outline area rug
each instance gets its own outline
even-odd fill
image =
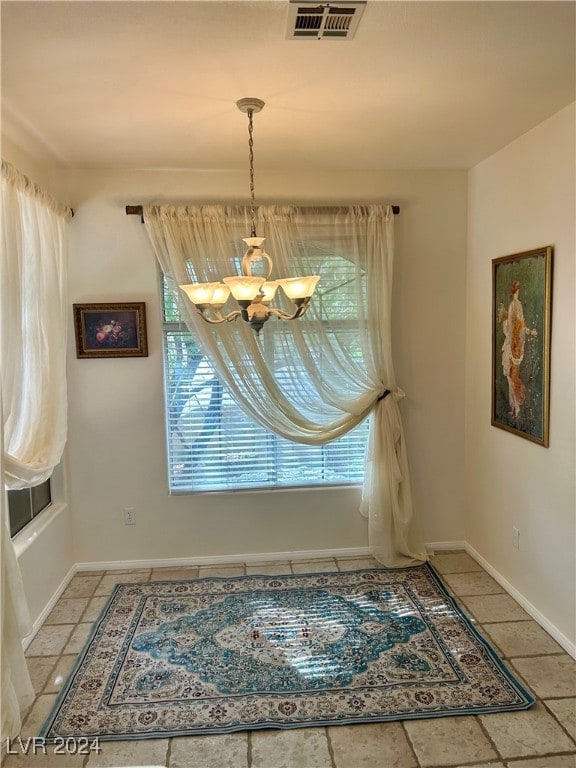
[[[534,700],[506,668],[451,599],[430,565],[403,569],[383,569],[301,575],[216,578],[117,585],[39,735],[51,740],[73,737],[98,737],[103,740],[225,733],[239,730],[333,725],[464,714],[480,714],[529,708]]]

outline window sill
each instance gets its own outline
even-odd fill
[[[26,551],[47,528],[67,509],[67,504],[60,502],[55,502],[41,512],[19,532],[12,539],[16,556],[18,558]]]
[[[169,490],[169,496],[204,495],[227,495],[252,494],[301,493],[352,490],[362,489],[362,484],[344,484],[305,486],[288,486],[269,488],[248,488],[230,489],[212,490],[208,489],[204,490]]]

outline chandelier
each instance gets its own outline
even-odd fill
[[[319,279],[317,275],[269,280],[273,267],[273,261],[263,248],[264,238],[257,236],[255,215],[253,131],[253,114],[261,111],[266,102],[255,98],[245,98],[236,102],[238,109],[248,115],[251,236],[242,239],[247,248],[241,263],[242,275],[225,277],[222,282],[196,283],[180,286],[206,322],[213,324],[233,321],[239,317],[250,325],[257,334],[272,314],[284,320],[292,320],[301,317],[306,311]],[[294,305],[294,310],[290,313],[270,306],[279,287]],[[240,308],[223,315],[222,310],[231,293]],[[259,271],[264,272],[264,276],[254,276],[252,270],[255,264],[261,264]]]

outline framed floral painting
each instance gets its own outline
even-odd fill
[[[549,443],[550,340],[553,246],[541,248],[492,260],[493,289],[492,320],[492,425],[547,447]]]
[[[129,303],[94,303],[73,305],[77,358],[112,357],[135,357],[148,355],[145,306],[145,302],[133,302]]]

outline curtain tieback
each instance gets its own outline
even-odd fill
[[[399,388],[395,388],[394,390],[385,389],[377,398],[376,403],[377,403],[385,399],[388,395],[392,395],[393,399],[397,400],[397,401],[406,396],[403,390]]]

